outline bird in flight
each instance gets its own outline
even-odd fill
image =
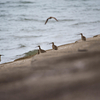
[[[54,17],[50,17],[46,19],[48,20],[45,21],[45,25],[47,23],[49,19],[54,18],[57,22],[58,20]]]

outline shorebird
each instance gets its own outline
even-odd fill
[[[84,34],[80,33],[81,37],[82,40],[85,41],[86,41],[86,37],[82,35]]]
[[[52,49],[57,50],[58,50],[58,48],[55,44],[54,46],[54,42],[53,42],[49,44],[52,44]]]
[[[41,49],[40,45],[39,47],[38,45],[39,49],[38,54],[41,53],[47,52],[45,50]]]
[[[0,63],[1,61],[1,56],[2,56],[4,55],[0,55]]]
[[[57,22],[58,20],[54,17],[50,17],[46,19],[48,20],[45,21],[45,25],[47,23],[49,19],[54,18]]]

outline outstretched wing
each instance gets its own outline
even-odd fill
[[[57,21],[59,21],[54,17],[51,17],[47,18],[47,20],[45,21],[45,25],[47,23],[49,19],[53,18],[54,19]]]
[[[57,21],[58,21],[55,17],[51,17],[53,18]]]
[[[47,23],[49,18],[45,21],[45,25]]]

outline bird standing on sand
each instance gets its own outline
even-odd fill
[[[41,49],[40,45],[39,47],[38,45],[39,49],[38,54],[41,53],[47,52],[45,50]]]
[[[53,42],[49,44],[52,44],[52,49],[57,50],[58,50],[58,48],[55,44],[54,46],[54,42]]]
[[[81,37],[82,40],[85,41],[86,41],[86,37],[82,35],[84,34],[80,33]]]
[[[57,22],[58,20],[54,17],[50,17],[46,19],[48,20],[45,21],[45,25],[47,23],[49,19],[54,18]]]

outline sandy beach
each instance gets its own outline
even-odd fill
[[[74,43],[66,44],[59,46],[58,45],[58,50],[47,50],[46,53],[37,54],[34,56],[19,60],[15,60],[15,61],[3,64],[0,65],[0,100],[74,100],[100,100],[100,35],[99,35],[89,38],[85,41],[79,40]]]

